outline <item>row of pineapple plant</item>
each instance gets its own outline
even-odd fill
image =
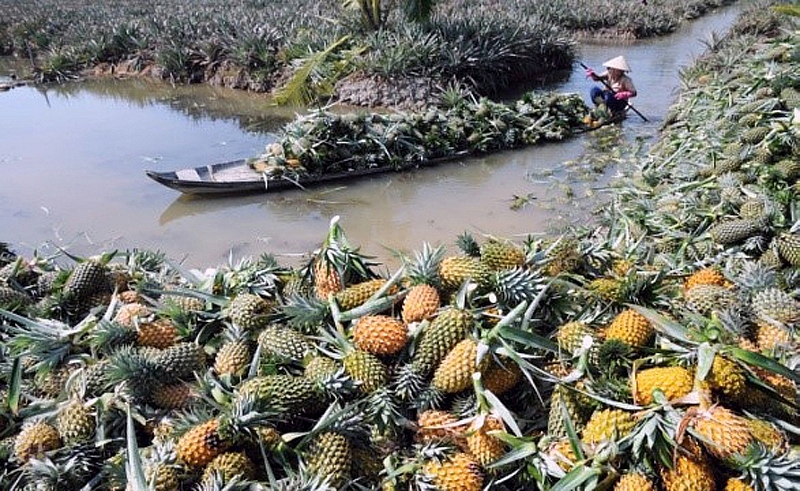
[[[294,179],[302,177],[341,173],[380,167],[399,169],[415,164],[421,165],[431,160],[495,151],[561,140],[586,129],[583,119],[589,110],[579,94],[540,93],[529,92],[513,103],[500,103],[455,91],[442,99],[442,106],[418,112],[384,114],[361,112],[343,114],[326,109],[312,111],[286,125],[276,141],[267,146],[265,153],[252,159],[250,165],[267,176]]]
[[[333,220],[327,238],[299,265],[286,268],[267,255],[203,271],[187,270],[160,255],[144,251],[111,252],[92,258],[3,258],[0,293],[2,343],[1,484],[4,488],[55,489],[147,487],[154,489],[244,489],[252,485],[270,489],[578,489],[749,490],[793,489],[800,486],[798,450],[798,318],[794,177],[746,160],[743,170],[717,172],[718,150],[743,137],[730,113],[752,114],[748,102],[762,101],[768,85],[775,101],[757,124],[771,128],[765,145],[781,160],[797,160],[797,121],[787,87],[797,88],[797,32],[769,29],[782,21],[750,15],[683,74],[684,90],[656,148],[629,169],[629,181],[611,190],[610,204],[598,212],[597,225],[552,238],[458,237],[455,249],[424,244],[419,251],[398,256],[400,267],[388,271],[348,242],[341,224]],[[742,209],[759,221],[756,234],[740,224],[721,226],[741,217]]]

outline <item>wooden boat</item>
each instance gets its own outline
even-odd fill
[[[146,175],[159,183],[183,193],[200,195],[269,192],[295,188],[302,188],[334,181],[431,165],[445,161],[454,160],[467,154],[456,155],[419,162],[411,162],[399,168],[391,167],[377,167],[303,178],[296,181],[279,178],[267,178],[264,174],[253,169],[244,159],[179,170],[162,172],[146,170]]]

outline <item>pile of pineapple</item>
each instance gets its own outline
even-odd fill
[[[764,18],[746,14],[742,23],[683,74],[684,90],[651,154],[629,167],[592,224],[556,237],[459,236],[452,247],[424,244],[416,251],[397,254],[397,268],[388,269],[350,243],[336,218],[323,242],[300,265],[284,266],[268,255],[203,270],[189,270],[151,251],[110,252],[93,257],[19,257],[0,247],[0,489],[313,490],[352,489],[468,491],[484,489],[724,491],[800,489],[800,339],[798,178],[792,167],[800,158],[800,53],[797,31],[763,29]]]
[[[432,160],[515,148],[547,142],[560,141],[585,128],[583,118],[589,111],[579,94],[542,93],[528,92],[514,103],[501,103],[452,90],[442,95],[440,107],[432,107],[425,112],[384,114],[378,113],[340,113],[325,109],[314,110],[286,125],[278,141],[269,145],[264,154],[252,159],[251,167],[271,177],[297,178],[348,172],[379,167],[398,169]]]

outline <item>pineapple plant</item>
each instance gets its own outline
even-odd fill
[[[175,449],[178,459],[187,466],[191,468],[201,468],[207,465],[215,458],[226,450],[230,446],[230,442],[226,441],[220,434],[220,421],[217,419],[212,419],[191,428],[178,439]]]
[[[337,270],[336,266],[323,260],[318,260],[313,263],[314,279],[314,285],[316,296],[322,300],[327,300],[329,295],[335,294],[342,291],[344,288],[341,272]]]
[[[760,319],[768,322],[791,323],[800,319],[800,303],[791,296],[778,288],[770,287],[756,293],[753,297],[751,302],[754,312]]]
[[[378,356],[390,356],[399,353],[406,344],[408,336],[408,330],[402,322],[392,317],[384,315],[368,315],[357,320],[353,333],[354,344],[359,349]]]
[[[484,242],[480,247],[480,258],[482,262],[488,266],[490,270],[497,271],[522,267],[525,262],[525,255],[522,249],[509,241],[503,241],[493,238]]]
[[[429,479],[436,487],[440,491],[479,491],[483,488],[484,477],[479,464],[467,453],[460,452],[452,455],[442,461],[434,460],[425,463],[422,468],[422,474]]]
[[[447,354],[435,370],[432,383],[434,387],[445,393],[457,393],[472,386],[472,374],[485,369],[488,365],[489,359],[485,356],[478,360],[479,345],[477,341],[468,337],[459,342]]]
[[[688,307],[703,315],[708,315],[713,311],[717,311],[737,305],[739,302],[736,293],[729,288],[715,285],[698,285],[683,293]]]
[[[645,369],[636,373],[635,379],[635,384],[632,391],[634,395],[634,401],[638,404],[645,405],[649,405],[653,403],[653,391],[657,389],[661,390],[664,394],[667,400],[670,401],[684,397],[692,391],[694,379],[692,372],[683,367],[675,366],[670,367],[658,367]]]
[[[576,431],[580,431],[585,425],[592,411],[587,397],[563,385],[559,384],[554,389],[551,395],[548,419],[547,431],[554,439],[568,436],[564,412],[562,406],[566,409],[566,412],[572,425]]]
[[[59,448],[62,444],[60,435],[57,429],[45,421],[36,421],[22,428],[15,439],[13,448],[14,454],[18,461],[23,463],[27,462],[34,457],[41,457],[46,452]]]
[[[352,463],[352,446],[349,440],[343,435],[335,432],[327,431],[313,437],[305,454],[307,468],[310,474],[318,477],[334,489],[340,488],[350,480]]]
[[[233,324],[240,326],[244,329],[249,330],[257,330],[266,327],[269,322],[269,316],[272,312],[273,308],[272,304],[260,296],[252,293],[240,293],[232,299],[228,308],[228,313]]]
[[[585,343],[591,341],[591,345],[589,349],[589,362],[596,365],[598,351],[600,344],[597,334],[586,324],[580,321],[572,321],[559,326],[556,331],[556,339],[560,350],[570,356],[577,356],[583,348]]]
[[[240,376],[246,371],[250,364],[251,360],[251,349],[250,340],[247,332],[237,324],[233,324],[224,333],[225,341],[217,353],[213,367],[216,372],[220,375]]]
[[[604,330],[603,335],[606,341],[611,340],[616,340],[621,341],[633,347],[644,347],[650,344],[655,334],[655,330],[648,320],[642,315],[632,309],[626,309],[616,315],[608,327]]]
[[[746,378],[744,370],[734,362],[720,355],[715,355],[711,368],[705,380],[709,388],[713,393],[730,401],[739,401],[743,396],[746,389]]]

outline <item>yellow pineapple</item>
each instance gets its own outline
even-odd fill
[[[34,423],[24,427],[16,437],[14,443],[14,453],[17,459],[23,463],[34,457],[41,457],[44,453],[61,447],[61,439],[58,430],[49,424],[43,421],[38,421]]]
[[[776,426],[768,421],[754,418],[747,418],[748,427],[753,438],[759,442],[770,451],[777,455],[784,453],[788,447],[788,439],[786,434]]]
[[[633,414],[619,409],[603,409],[594,412],[587,423],[582,432],[582,441],[589,444],[596,444],[603,441],[619,439],[629,434],[635,425],[635,420]]]
[[[228,448],[229,444],[219,435],[219,420],[215,419],[211,419],[190,429],[177,440],[176,451],[178,459],[188,466],[196,468],[205,466]]]
[[[595,294],[602,299],[608,302],[613,302],[621,300],[623,291],[624,284],[621,280],[614,278],[598,278],[593,280],[587,285],[587,289]]]
[[[711,368],[705,380],[712,392],[729,400],[737,401],[741,399],[746,389],[746,379],[744,370],[734,362],[729,360],[724,357],[719,355],[715,355]]]
[[[683,286],[685,292],[698,285],[713,285],[727,287],[733,285],[724,276],[720,271],[714,268],[704,268],[695,272],[686,279]]]
[[[388,281],[379,277],[378,279],[367,280],[350,286],[334,294],[342,311],[350,310],[363,304],[384,286]],[[396,293],[398,289],[393,285],[386,293],[390,295]]]
[[[380,356],[388,356],[396,354],[401,351],[407,342],[408,334],[408,329],[402,322],[392,317],[384,315],[370,315],[359,318],[354,329],[353,337],[355,346],[364,351]]]
[[[452,350],[448,353],[434,372],[432,385],[444,393],[456,393],[469,388],[472,384],[472,374],[483,370],[488,366],[489,358],[484,356],[479,363],[477,359],[478,351],[478,342],[471,338],[466,338],[454,346]]]
[[[417,418],[415,440],[421,443],[430,443],[445,440],[453,442],[461,446],[465,446],[464,435],[464,425],[458,423],[458,418],[453,414],[447,411],[431,409],[419,413]]]
[[[468,279],[480,285],[485,284],[490,276],[490,271],[488,267],[477,258],[469,256],[448,256],[442,260],[439,268],[439,272],[442,284],[446,289],[456,290]]]
[[[662,468],[661,475],[665,491],[716,491],[716,485],[713,470],[705,458],[701,456],[689,455],[680,453],[675,457],[673,468]]]
[[[214,458],[204,469],[202,480],[204,482],[209,482],[213,480],[215,473],[222,477],[224,483],[238,476],[243,479],[252,479],[255,474],[255,467],[252,461],[242,452],[225,452]]]
[[[753,487],[741,480],[736,478],[729,478],[726,483],[725,487],[723,491],[754,491]]]
[[[194,396],[194,393],[191,385],[184,382],[178,382],[169,384],[162,385],[156,388],[153,393],[153,403],[160,408],[169,409],[178,409],[186,407]]]
[[[515,387],[522,378],[522,374],[521,370],[517,364],[510,360],[505,360],[500,364],[494,360],[490,360],[488,367],[481,372],[484,388],[496,395],[500,395],[504,394]]]
[[[492,463],[504,455],[505,451],[505,445],[503,441],[489,433],[495,431],[504,431],[504,427],[502,421],[498,418],[491,415],[483,417],[479,417],[474,420],[467,431],[466,442],[470,452],[477,462],[484,467]]]
[[[612,491],[655,491],[655,486],[653,482],[642,474],[632,473],[623,475],[615,485]]]
[[[522,249],[511,242],[494,239],[490,239],[480,246],[480,256],[482,261],[492,270],[496,271],[515,268],[523,266],[525,259],[525,255]]]
[[[118,309],[113,321],[126,327],[135,327],[138,322],[145,321],[148,317],[152,315],[152,310],[142,303],[125,303]]]
[[[651,343],[655,333],[654,329],[648,320],[642,315],[632,309],[626,309],[617,315],[605,330],[604,335],[606,340],[618,340],[635,347],[640,347],[647,346]]]
[[[173,346],[178,340],[178,329],[170,319],[163,318],[147,322],[142,322],[138,323],[137,336],[137,341],[138,345],[163,349]]]
[[[652,394],[654,389],[660,389],[669,401],[674,400],[685,396],[691,392],[693,387],[693,376],[691,372],[685,368],[677,366],[671,367],[660,367],[645,369],[638,372],[635,377],[635,386],[633,390],[634,400],[637,404],[648,405],[654,402]]]
[[[313,269],[314,277],[315,292],[318,298],[322,300],[327,300],[329,295],[342,291],[344,287],[341,275],[336,267],[322,259],[318,259],[314,263]]]
[[[428,477],[436,487],[438,491],[481,491],[483,485],[484,477],[479,465],[468,453],[456,453],[445,460],[441,462],[433,460],[424,464],[422,471],[424,475]]]
[[[577,457],[571,443],[568,439],[561,439],[550,444],[547,450],[547,455],[556,462],[559,467],[566,472],[572,469],[577,461]]]
[[[438,291],[433,286],[426,284],[419,284],[410,289],[404,300],[402,310],[402,318],[406,323],[419,322],[433,316],[440,306],[441,301]]]
[[[750,431],[747,419],[721,406],[715,405],[708,407],[704,404],[700,406],[693,408],[687,412],[687,417],[695,431],[703,437],[702,443],[709,453],[723,460],[744,452],[753,441],[753,437]]]
[[[177,472],[173,467],[163,463],[160,462],[152,464],[146,464],[144,467],[144,476],[148,483],[153,483],[152,491],[178,491],[180,484]]]
[[[756,327],[755,340],[760,350],[765,350],[770,351],[780,346],[788,346],[791,342],[791,337],[790,333],[786,328],[772,324],[764,320],[756,320]]]

